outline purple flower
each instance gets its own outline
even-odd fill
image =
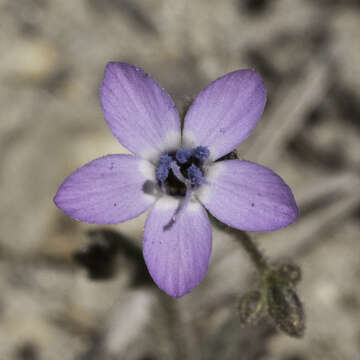
[[[108,155],[94,160],[73,172],[61,185],[54,199],[56,205],[72,218],[89,223],[104,224],[117,224],[133,218],[150,209],[145,225],[143,241],[143,255],[152,278],[161,289],[173,297],[180,297],[194,289],[203,279],[207,271],[210,258],[212,238],[210,222],[205,208],[223,223],[244,231],[272,231],[286,226],[297,218],[298,210],[291,190],[279,176],[267,168],[248,161],[236,160],[216,161],[235,149],[250,134],[262,114],[266,100],[266,90],[260,77],[254,70],[242,70],[231,72],[213,82],[200,92],[186,114],[182,134],[177,110],[174,103],[164,89],[142,69],[123,63],[112,62],[107,65],[100,93],[100,99],[105,118],[113,135],[135,155]]]

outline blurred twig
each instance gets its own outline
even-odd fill
[[[269,254],[274,256],[278,259],[292,257],[296,254],[296,258],[307,252],[310,248],[312,249],[317,244],[316,239],[321,239],[322,243],[323,243],[324,238],[319,236],[324,232],[328,232],[332,229],[341,228],[341,224],[359,207],[360,201],[360,193],[350,192],[337,201],[330,205],[320,209],[291,226],[287,231],[276,233],[276,241],[272,242],[272,246],[268,250]]]
[[[297,191],[296,198],[300,208],[304,208],[308,204],[317,200],[321,198],[328,197],[332,194],[343,194],[347,192],[351,189],[360,186],[360,178],[354,172],[346,171],[348,172],[337,173],[331,176],[325,175],[316,179],[316,181],[306,185],[302,188]]]
[[[282,93],[287,93],[286,97],[281,97],[278,104],[272,104],[272,112],[268,117],[268,123],[261,133],[255,140],[250,148],[246,153],[246,157],[253,159],[261,163],[269,164],[277,158],[280,152],[284,147],[289,139],[295,135],[303,125],[305,120],[304,113],[317,103],[319,103],[324,96],[327,88],[327,78],[329,70],[328,63],[320,62],[314,62],[309,64],[307,71],[302,80],[295,85],[292,85]]]

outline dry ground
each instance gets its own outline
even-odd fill
[[[360,3],[355,0],[223,0],[122,0],[0,0],[0,161],[1,165],[0,180],[0,360],[114,360],[202,359],[287,360],[360,360],[360,190]],[[238,150],[241,157],[272,167],[292,186],[302,214],[297,223],[276,233],[254,235],[271,260],[286,258],[298,262],[303,267],[303,278],[299,290],[307,312],[307,332],[301,341],[280,334],[268,320],[255,327],[241,327],[236,314],[237,298],[253,285],[254,271],[242,249],[225,236],[214,230],[214,247],[209,274],[197,289],[180,300],[172,300],[153,287],[133,282],[135,265],[119,255],[120,266],[116,275],[107,281],[91,281],[73,259],[73,253],[83,244],[85,231],[93,227],[70,220],[53,205],[52,198],[62,180],[77,167],[98,156],[125,151],[112,136],[103,119],[98,98],[98,90],[105,64],[112,59],[142,66],[166,88],[180,107],[210,81],[231,70],[252,67],[262,74],[268,89],[268,105],[257,129]],[[140,241],[144,217],[114,228]]]

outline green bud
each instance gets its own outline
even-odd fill
[[[304,335],[305,325],[305,316],[302,304],[296,293],[294,288],[291,286],[287,286],[276,281],[272,281],[268,284],[267,293],[268,312],[275,322],[278,328],[290,336],[299,338]]]
[[[276,276],[281,280],[290,284],[295,285],[300,282],[302,276],[300,267],[295,264],[290,263],[286,264],[282,264],[277,268],[276,272]]]

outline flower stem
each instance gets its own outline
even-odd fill
[[[244,324],[257,322],[265,312],[272,318],[278,328],[287,335],[293,337],[300,338],[304,335],[305,327],[305,313],[301,302],[296,291],[296,285],[301,278],[301,270],[296,264],[283,264],[276,266],[270,266],[255,242],[251,238],[248,233],[230,227],[222,223],[210,215],[209,215],[214,225],[223,231],[231,235],[235,240],[239,242],[246,251],[255,267],[256,267],[260,277],[260,282],[257,288],[248,292],[241,297],[239,304],[240,319]]]
[[[257,245],[254,240],[252,240],[248,233],[244,232],[240,232],[235,230],[236,232],[235,236],[236,240],[240,242],[244,249],[245,249],[251,260],[254,264],[259,272],[260,273],[262,274],[269,269],[269,266],[264,256],[260,251]]]
[[[264,256],[261,252],[256,243],[251,238],[249,234],[244,231],[241,231],[230,227],[220,222],[212,216],[211,219],[213,224],[223,231],[227,232],[229,234],[237,241],[241,244],[247,253],[260,274],[262,275],[270,269],[270,267],[267,262]]]

